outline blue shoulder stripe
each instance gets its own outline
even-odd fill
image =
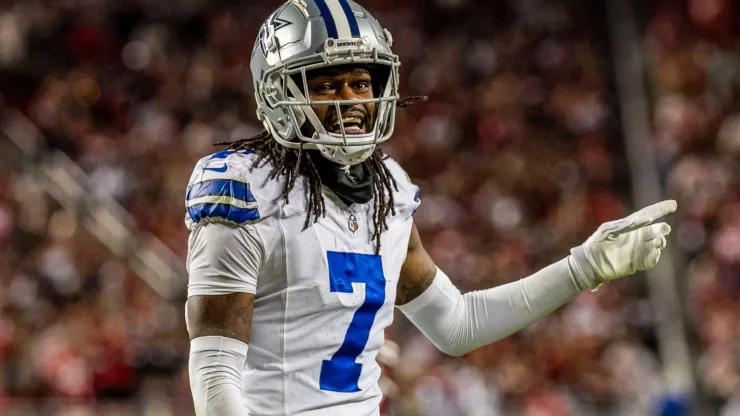
[[[195,184],[189,187],[186,196],[186,200],[190,200],[201,197],[208,196],[226,196],[249,202],[255,202],[255,200],[249,184],[227,179],[216,179]]]
[[[196,223],[205,218],[219,218],[238,223],[242,223],[247,221],[251,221],[259,219],[260,215],[257,209],[245,209],[226,204],[213,204],[207,203],[193,206],[187,209],[192,220]]]

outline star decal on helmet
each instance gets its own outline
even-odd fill
[[[276,31],[292,24],[292,22],[284,20],[278,17],[276,17],[273,21],[272,23]]]

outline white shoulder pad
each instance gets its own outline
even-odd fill
[[[387,157],[384,162],[391,172],[398,186],[399,192],[394,195],[395,204],[397,213],[406,217],[414,215],[420,204],[420,191],[419,187],[413,184],[409,176],[405,171],[394,159]]]
[[[260,212],[250,186],[250,169],[253,163],[253,150],[225,150],[203,158],[198,162],[190,179],[186,193],[186,205],[187,213],[185,223],[190,230],[194,224],[203,222],[234,224],[238,225],[260,219]]]

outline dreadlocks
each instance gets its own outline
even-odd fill
[[[282,196],[287,205],[289,201],[289,194],[299,176],[305,177],[307,182],[305,192],[308,203],[306,219],[304,225],[305,229],[313,222],[326,215],[326,210],[322,193],[322,181],[310,153],[301,149],[291,149],[280,145],[277,141],[273,140],[269,132],[265,130],[252,137],[231,142],[216,143],[216,145],[227,145],[230,150],[251,149],[258,155],[254,167],[264,163],[272,163],[273,167],[268,179],[274,179],[283,174],[286,178]],[[393,192],[398,190],[396,182],[388,168],[382,161],[387,157],[381,149],[377,148],[366,161],[372,176],[374,215],[373,213],[373,238],[375,242],[375,253],[379,254],[381,243],[381,233],[388,229],[387,221],[388,215],[395,215],[394,200]],[[418,102],[426,101],[427,97],[423,96],[411,96],[398,101],[397,106],[401,108],[411,108]]]

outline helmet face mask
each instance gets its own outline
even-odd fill
[[[348,20],[355,18],[351,25],[351,37],[338,39],[328,36],[337,29],[325,23],[338,15],[329,16],[324,6],[331,0],[294,0],[287,3],[272,15],[263,26],[254,49],[251,66],[255,84],[255,96],[258,106],[258,116],[276,141],[288,148],[318,149],[324,157],[342,165],[350,165],[360,163],[371,156],[377,145],[388,140],[393,134],[398,93],[398,71],[401,61],[390,50],[390,34],[382,29],[369,13],[351,0],[332,0],[347,5],[354,13],[343,16]],[[373,75],[386,74],[385,79],[373,79],[374,94],[372,98],[348,100],[312,100],[308,88],[310,72],[340,66],[383,68],[383,71],[372,71]],[[364,134],[349,134],[345,132],[342,109],[358,105],[374,104],[375,114],[372,126],[367,125]],[[333,106],[340,128],[339,133],[327,131],[314,110],[318,106]]]

